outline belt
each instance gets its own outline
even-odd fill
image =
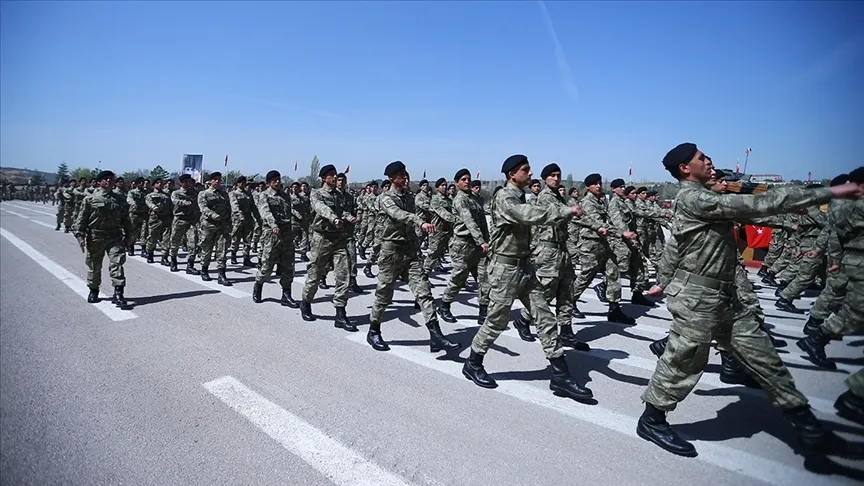
[[[692,283],[696,285],[717,290],[728,290],[734,288],[734,282],[730,281],[724,281],[695,274],[680,269],[675,272],[675,278],[685,283]]]
[[[511,257],[500,255],[493,255],[490,259],[490,263],[493,264],[498,263],[515,266],[521,266],[528,263],[528,257],[518,258]]]
[[[553,242],[541,241],[536,243],[537,246],[539,246],[547,248],[560,250],[564,251],[564,246],[561,244],[555,243]]]

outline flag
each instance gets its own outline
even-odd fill
[[[812,172],[808,172],[808,181],[812,181]]]
[[[747,244],[748,248],[768,248],[770,244],[772,232],[771,228],[751,225],[746,225],[745,229],[747,240]]]
[[[745,150],[745,154],[748,155],[752,152],[752,149],[749,147]]]
[[[632,176],[632,162],[630,162],[628,170],[628,175],[631,176]]]
[[[224,166],[227,167],[229,157],[227,153],[226,154],[224,161]]]
[[[476,177],[477,180],[481,179],[480,178],[480,171],[478,170]]]
[[[738,160],[736,160],[736,168],[735,172],[736,174],[740,173],[740,159]]]
[[[298,167],[298,162],[299,161],[295,160],[294,169],[295,173]]]
[[[426,176],[426,171],[424,168],[422,179],[426,179],[427,175]]]
[[[348,165],[344,171],[344,174],[348,174],[350,170],[350,165]]]

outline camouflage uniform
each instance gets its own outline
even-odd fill
[[[297,308],[296,302],[291,297],[291,287],[293,282],[295,270],[295,251],[292,221],[292,212],[291,199],[284,191],[268,188],[257,195],[257,211],[262,226],[260,259],[260,267],[255,278],[255,289],[252,294],[259,297],[263,283],[268,280],[277,264],[280,269],[280,278],[279,283],[282,290],[282,305]],[[278,233],[273,231],[278,228]]]
[[[431,198],[430,208],[431,218],[430,222],[436,226],[436,232],[429,236],[429,251],[427,256],[423,265],[423,272],[427,275],[431,274],[432,269],[439,261],[443,256],[451,237],[452,228],[457,219],[452,210],[452,204],[448,196],[440,194],[437,190]]]
[[[109,190],[104,192],[100,189],[97,193],[87,195],[83,200],[75,224],[75,237],[86,247],[87,285],[90,290],[97,293],[101,283],[101,273],[103,260],[107,253],[109,261],[109,272],[115,292],[124,287],[126,282],[123,266],[126,260],[124,240],[132,237],[132,229],[124,199]]]
[[[244,245],[244,255],[243,266],[252,266],[251,257],[253,232],[260,217],[258,214],[257,208],[252,196],[248,190],[242,189],[239,186],[229,193],[229,201],[231,208],[232,229],[230,238],[232,243],[231,252],[232,263],[236,264],[236,256],[241,240]]]
[[[170,258],[172,271],[177,271],[177,257],[181,242],[185,236],[188,248],[187,263],[187,273],[195,274],[194,265],[198,243],[197,225],[200,219],[197,194],[193,188],[185,189],[181,188],[172,192],[171,197],[174,217],[172,222],[170,242]]]
[[[148,257],[148,262],[152,262],[157,242],[162,240],[166,232],[170,233],[171,211],[170,197],[165,195],[162,191],[154,190],[145,196],[145,203],[149,209],[149,214],[148,223],[149,233],[147,238],[146,249]],[[169,248],[168,246],[163,246],[163,261],[167,263]]]
[[[220,273],[220,278],[224,278],[228,240],[231,229],[231,212],[229,198],[225,189],[209,187],[198,195],[198,204],[201,213],[200,222],[200,229],[201,233],[199,246],[201,250],[202,279],[209,280],[207,273],[211,259],[215,257],[217,269]]]

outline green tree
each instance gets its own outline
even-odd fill
[[[40,172],[35,172],[29,179],[29,184],[32,185],[42,185],[44,182],[44,178]]]
[[[232,170],[223,175],[223,182],[229,185],[233,185],[243,174],[238,170]]]
[[[75,180],[79,180],[82,178],[87,178],[88,180],[94,178],[96,174],[94,173],[92,169],[79,167],[71,171],[70,177]]]
[[[260,175],[260,173],[255,173],[253,174],[246,175],[247,181],[250,184],[263,180],[263,176]]]
[[[60,183],[64,179],[69,177],[68,167],[64,160],[64,162],[59,163],[56,174],[57,182]]]
[[[310,166],[310,175],[309,177],[310,181],[317,181],[319,173],[320,167],[320,162],[316,154],[312,160]],[[310,186],[313,184],[310,182]]]
[[[165,179],[170,175],[168,171],[164,169],[161,165],[157,165],[157,166],[153,168],[150,172],[149,177],[151,180],[155,180],[157,178]]]
[[[565,186],[568,191],[574,186],[574,182],[573,178],[572,173],[568,173],[566,177],[565,184]]]

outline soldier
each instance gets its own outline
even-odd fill
[[[431,206],[432,198],[430,194],[429,183],[425,178],[425,172],[424,175],[424,179],[421,180],[419,184],[419,189],[415,199],[417,214],[426,222],[432,222],[432,210]],[[424,237],[420,239],[424,249],[428,248],[428,241],[425,237],[425,233],[421,232]]]
[[[247,189],[247,179],[244,175],[236,180],[236,188],[230,192],[229,199],[231,210],[232,227],[231,238],[232,245],[231,254],[231,264],[237,264],[237,253],[241,240],[244,245],[244,251],[243,266],[248,267],[254,266],[251,260],[251,242],[252,234],[259,218],[256,206],[251,195]]]
[[[643,290],[647,290],[648,280],[639,247],[639,237],[636,232],[637,218],[624,194],[625,184],[624,179],[618,178],[611,182],[612,196],[608,205],[609,222],[616,228],[621,237],[616,237],[609,239],[610,246],[615,254],[620,274],[629,273],[631,293],[631,304],[652,307],[654,303],[643,296]]]
[[[433,224],[424,222],[416,213],[413,198],[409,198],[407,181],[408,177],[405,165],[400,161],[394,161],[385,168],[384,175],[389,178],[392,188],[379,196],[379,213],[382,217],[379,272],[374,304],[370,316],[370,326],[367,336],[367,341],[375,350],[386,351],[391,349],[381,336],[381,319],[386,308],[391,304],[396,280],[407,270],[409,279],[409,287],[422,311],[430,337],[430,351],[434,353],[443,350],[448,351],[458,348],[458,344],[451,342],[443,335],[436,316],[430,282],[421,267],[421,251],[415,228],[419,227],[425,232],[433,234],[436,228]]]
[[[390,189],[391,185],[390,180],[384,180],[381,185],[381,192],[375,198],[372,206],[376,215],[373,234],[369,235],[367,243],[372,246],[372,253],[364,268],[364,274],[367,278],[374,279],[375,277],[371,269],[373,265],[377,263],[381,247],[381,240],[384,222],[387,216],[381,209],[380,202],[384,194]]]
[[[815,280],[824,261],[824,253],[819,251],[827,245],[829,233],[827,222],[827,215],[817,206],[811,206],[804,211],[799,220],[799,245],[797,250],[798,256],[794,264],[795,269],[789,283],[779,287],[775,293],[778,299],[775,303],[775,307],[780,310],[793,313],[803,314],[807,311],[796,308],[793,303]],[[822,184],[810,184],[807,188],[820,188]]]
[[[310,199],[310,188],[307,182],[303,182],[300,186],[297,196],[296,205],[292,200],[292,208],[296,209],[302,218],[296,221],[296,226],[294,226],[295,234],[295,246],[300,253],[301,257],[301,261],[309,262],[309,258],[307,254],[310,249],[310,223],[313,218],[312,209]]]
[[[452,210],[452,202],[447,195],[447,182],[445,178],[439,178],[435,183],[435,193],[431,196],[430,211],[431,216],[430,221],[436,228],[436,232],[429,236],[429,251],[427,256],[423,265],[423,270],[426,275],[430,275],[433,267],[439,271],[444,270],[440,263],[449,242],[453,225],[457,219]]]
[[[489,259],[490,305],[487,318],[473,339],[470,354],[463,367],[463,375],[479,386],[486,388],[494,388],[498,385],[487,373],[483,365],[484,355],[507,326],[513,301],[518,297],[530,311],[532,320],[536,324],[544,352],[552,367],[552,376],[549,387],[555,394],[586,402],[593,399],[592,392],[575,381],[570,375],[558,335],[556,321],[546,301],[546,295],[529,262],[531,231],[531,226],[558,225],[581,213],[579,206],[556,205],[540,206],[526,204],[524,190],[532,174],[528,160],[524,155],[514,155],[505,159],[501,170],[508,180],[506,187],[500,190],[494,198],[493,219],[495,223],[489,247]]]
[[[125,203],[127,192],[126,183],[124,177],[118,177],[115,181],[115,186],[113,191],[123,198]]]
[[[148,208],[145,200],[146,194],[143,189],[143,185],[145,180],[143,177],[139,177],[132,182],[132,188],[126,193],[126,199],[129,212],[130,221],[133,227],[133,243],[129,248],[129,256],[134,255],[134,244],[142,237],[143,226],[147,220],[148,212]],[[142,244],[142,253],[146,254],[146,246]]]
[[[578,217],[573,217],[568,224],[567,247],[571,262],[574,276],[573,280],[574,290],[576,281],[575,276],[579,262],[580,232],[581,228]],[[570,189],[569,194],[570,198],[569,205],[574,206],[579,206],[579,189],[575,186]],[[581,318],[585,317],[578,309],[574,307],[573,312],[574,317]]]
[[[201,274],[194,267],[196,252],[198,246],[197,225],[200,219],[200,211],[198,205],[198,199],[194,189],[194,181],[190,175],[184,174],[179,177],[180,188],[172,192],[171,196],[173,216],[170,241],[169,245],[170,251],[170,271],[177,272],[178,268],[177,256],[184,236],[186,236],[188,249],[186,273],[192,275]]]
[[[202,255],[202,269],[200,273],[203,281],[211,281],[213,277],[209,276],[209,265],[211,260],[215,255],[218,275],[217,283],[224,286],[232,286],[226,275],[226,256],[229,236],[231,229],[231,209],[228,195],[221,185],[221,172],[215,172],[210,175],[207,189],[198,194],[198,205],[200,209],[200,247]]]
[[[453,323],[458,322],[451,312],[451,304],[459,292],[464,288],[469,274],[474,268],[480,288],[478,322],[481,326],[487,315],[489,300],[489,286],[487,278],[486,262],[489,245],[489,232],[481,199],[470,190],[471,178],[470,171],[464,168],[455,173],[454,180],[459,191],[453,201],[453,210],[457,218],[455,224],[449,250],[453,265],[452,273],[442,297],[438,312],[445,322]]]
[[[345,233],[349,238],[347,246],[348,256],[349,278],[349,290],[355,293],[363,293],[363,289],[357,284],[357,267],[356,228],[361,220],[360,218],[359,209],[356,198],[347,188],[347,175],[343,173],[338,173],[336,179],[336,189],[341,192],[346,202],[347,213],[354,217],[355,223],[345,218]],[[329,265],[334,268],[334,261]]]
[[[253,252],[259,252],[258,268],[260,269],[261,263],[259,248],[259,244],[262,232],[262,225],[260,219],[256,219],[254,228],[253,229],[253,233],[251,246]],[[259,196],[260,196],[262,192],[266,190],[266,183],[261,180],[256,186],[252,194],[253,204],[257,208]]]
[[[76,201],[76,190],[78,183],[73,178],[64,189],[65,208],[63,217],[64,229],[64,233],[70,233],[74,220],[74,216]]]
[[[133,232],[124,200],[110,189],[114,182],[114,173],[110,171],[101,171],[95,179],[99,185],[99,192],[84,197],[75,225],[75,234],[82,252],[86,254],[85,261],[88,269],[87,276],[87,284],[90,291],[87,301],[91,303],[98,303],[103,259],[107,253],[109,261],[109,272],[114,289],[112,303],[122,308],[128,305],[123,295],[126,281],[123,266],[126,260],[125,247],[132,243]]]
[[[171,216],[171,210],[170,197],[165,195],[162,189],[162,178],[156,178],[152,184],[152,191],[145,198],[145,203],[149,209],[148,227],[149,231],[146,244],[147,262],[154,263],[154,255],[157,241],[162,241],[165,233],[170,232]],[[166,245],[163,248],[162,259],[161,264],[169,266],[169,252],[170,246]]]
[[[296,309],[300,306],[291,296],[295,265],[295,252],[292,222],[292,210],[290,197],[281,189],[281,175],[277,170],[272,170],[267,173],[266,178],[267,189],[259,194],[256,201],[262,227],[260,263],[253,288],[253,300],[256,304],[262,302],[263,285],[269,278],[274,268],[277,264],[281,267],[280,286],[282,290],[281,305]]]
[[[695,447],[677,434],[666,421],[666,413],[676,408],[697,383],[707,363],[711,340],[716,339],[719,345],[729,350],[765,390],[774,405],[782,409],[795,428],[805,456],[821,453],[850,453],[848,443],[825,429],[810,410],[807,400],[795,387],[793,379],[750,310],[744,307],[735,294],[735,278],[738,250],[731,236],[733,220],[759,217],[794,210],[827,201],[834,197],[860,197],[864,188],[850,184],[831,189],[806,190],[797,188],[781,189],[756,196],[725,195],[712,192],[703,186],[710,180],[712,169],[704,154],[693,144],[687,143],[676,147],[664,157],[663,165],[681,185],[677,195],[673,233],[680,257],[675,275],[665,289],[654,286],[648,294],[657,297],[665,291],[669,296],[667,306],[673,317],[668,344],[642,397],[647,405],[637,424],[637,435],[672,453],[689,457],[697,455]]]
[[[55,195],[58,204],[57,205],[56,224],[55,231],[59,231],[65,215],[66,207],[66,189],[69,185],[69,181],[64,178],[58,186]]]
[[[335,313],[334,326],[350,332],[356,332],[357,328],[348,318],[345,309],[347,305],[350,273],[348,244],[350,237],[346,223],[355,224],[357,219],[350,212],[345,194],[336,188],[336,167],[329,164],[320,169],[319,176],[322,180],[322,187],[314,191],[311,196],[314,218],[310,227],[312,231],[311,238],[310,261],[304,286],[300,306],[302,319],[313,322],[317,318],[312,312],[311,304],[317,292],[319,282],[328,264],[333,263],[335,271],[336,282],[333,298]]]

